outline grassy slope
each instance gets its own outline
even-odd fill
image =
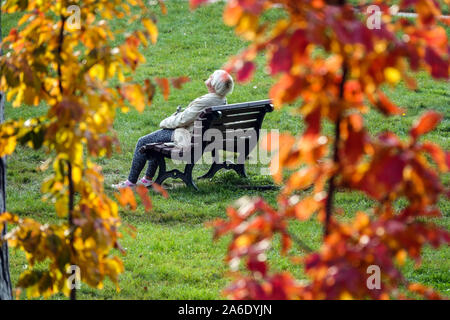
[[[117,292],[108,280],[103,290],[94,290],[83,284],[79,297],[86,299],[205,299],[220,298],[220,291],[230,279],[225,277],[226,267],[223,262],[228,239],[211,242],[211,229],[205,228],[204,223],[218,217],[225,217],[225,209],[230,202],[244,195],[256,196],[262,195],[272,204],[276,205],[276,191],[261,192],[236,189],[236,185],[250,183],[237,177],[233,172],[221,172],[211,181],[198,182],[200,192],[182,188],[171,191],[169,201],[156,194],[153,198],[154,210],[148,215],[141,207],[136,211],[122,210],[121,215],[125,223],[133,224],[139,231],[135,240],[126,234],[121,244],[129,251],[123,258],[126,270],[120,281],[121,292]],[[232,30],[221,23],[222,4],[214,4],[190,13],[185,1],[172,1],[168,3],[169,14],[160,18],[159,25],[160,37],[157,45],[145,50],[148,62],[138,70],[136,81],[151,76],[166,76],[189,75],[192,80],[182,90],[174,91],[166,102],[158,94],[153,105],[141,114],[135,111],[118,115],[115,124],[121,143],[122,153],[114,154],[112,158],[97,160],[103,166],[106,185],[126,178],[135,143],[139,137],[158,128],[159,121],[172,112],[177,104],[185,105],[194,98],[204,93],[203,79],[226,62],[228,57],[245,47],[245,43],[236,38]],[[366,117],[369,129],[373,132],[388,129],[405,137],[412,122],[423,111],[432,108],[445,113],[445,119],[436,131],[425,137],[440,144],[446,149],[450,148],[449,131],[450,127],[448,108],[450,104],[450,93],[446,84],[432,81],[426,75],[418,74],[419,92],[409,92],[401,85],[395,90],[387,90],[395,102],[407,108],[405,117],[386,118],[372,110]],[[36,167],[46,158],[43,153],[21,147],[9,158],[7,198],[9,211],[44,221],[56,222],[52,205],[40,201],[40,183],[47,174],[36,171]],[[410,261],[404,269],[409,280],[419,281],[432,286],[450,296],[450,252],[447,247],[437,251],[425,250],[423,265],[418,269],[414,269]],[[248,85],[237,85],[234,92],[229,98],[229,103],[265,99],[273,81],[260,70]],[[300,118],[291,114],[292,106],[268,115],[263,127],[298,133],[304,128]],[[357,210],[369,209],[371,202],[360,194],[337,194],[336,202],[346,213],[345,219],[351,218]],[[313,248],[319,248],[322,228],[314,221],[292,224],[292,230]],[[269,255],[274,270],[289,270],[303,278],[301,270],[292,266],[286,258],[278,256],[276,245]],[[6,118],[30,117],[45,112],[45,107],[13,109],[8,102],[6,110]],[[24,255],[16,250],[11,250],[11,275],[15,284],[25,265]],[[248,170],[252,184],[272,183],[270,177],[260,175],[260,167],[250,166]],[[448,229],[449,223],[450,206],[448,201],[442,200],[440,205],[446,217],[438,222]],[[6,16],[3,20],[4,34],[16,24],[17,16]],[[199,165],[193,175],[198,176],[207,170],[207,165]],[[259,65],[263,65],[265,57],[258,57]],[[117,26],[125,26],[125,22],[116,21]],[[292,253],[301,253],[295,246]],[[443,181],[448,185],[448,174]],[[325,130],[330,131],[332,127],[326,126]]]

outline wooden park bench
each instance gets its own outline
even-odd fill
[[[160,185],[168,178],[179,178],[188,186],[198,189],[192,178],[192,169],[204,153],[211,152],[212,164],[208,172],[197,179],[212,178],[219,169],[231,169],[243,177],[247,177],[244,164],[250,153],[257,144],[262,123],[266,113],[274,110],[270,99],[258,101],[231,104],[206,108],[195,121],[190,150],[178,148],[172,143],[151,143],[144,146],[138,151],[142,153],[148,153],[157,159],[159,170],[155,182]],[[184,173],[176,169],[167,172],[165,158],[186,162]],[[218,150],[233,152],[238,154],[238,164],[228,160],[219,160]]]

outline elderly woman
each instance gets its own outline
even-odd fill
[[[136,145],[129,175],[127,180],[111,186],[116,189],[138,185],[150,186],[153,182],[152,180],[155,174],[157,167],[157,160],[145,154],[138,152],[141,147],[149,143],[162,142],[173,142],[178,146],[182,148],[189,147],[191,140],[190,135],[192,134],[194,122],[202,111],[208,107],[227,104],[226,95],[232,92],[234,85],[232,77],[225,70],[217,70],[204,82],[207,88],[209,93],[198,98],[193,101],[183,110],[179,110],[167,118],[161,121],[160,126],[161,129],[140,138]],[[139,176],[144,167],[147,161],[148,165],[145,177],[138,181]]]

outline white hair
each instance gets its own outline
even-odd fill
[[[217,70],[212,74],[211,85],[217,94],[224,97],[225,96],[233,91],[234,85],[233,79],[232,79],[231,75],[227,72],[223,70]]]

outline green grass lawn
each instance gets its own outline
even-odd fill
[[[241,184],[271,184],[271,177],[259,174],[262,166],[252,165],[248,167],[249,180],[243,180],[232,172],[221,172],[211,181],[198,181],[199,193],[183,187],[171,190],[169,200],[157,194],[153,194],[154,210],[147,214],[141,205],[136,211],[120,210],[123,222],[137,227],[137,235],[134,239],[125,232],[122,244],[128,253],[122,257],[126,271],[120,278],[120,293],[108,280],[102,290],[92,289],[83,284],[77,296],[81,299],[221,299],[221,290],[231,280],[226,276],[227,266],[223,263],[229,238],[212,243],[212,230],[205,227],[205,223],[219,217],[225,217],[225,209],[230,203],[244,195],[265,197],[270,204],[276,205],[277,191],[252,191],[236,188]],[[195,98],[205,93],[203,82],[212,71],[221,67],[229,57],[245,47],[246,43],[238,39],[231,28],[224,26],[221,19],[223,4],[217,3],[189,12],[187,1],[169,1],[167,16],[160,16],[158,24],[160,34],[158,44],[143,50],[148,61],[137,71],[136,81],[149,77],[167,77],[187,75],[193,80],[181,90],[173,91],[168,101],[164,101],[159,93],[152,104],[142,115],[135,111],[118,114],[114,125],[120,140],[122,152],[111,157],[98,159],[103,168],[106,185],[126,179],[136,141],[139,137],[157,129],[160,121],[173,112],[177,105],[186,105]],[[404,116],[387,118],[372,110],[365,118],[371,133],[390,129],[406,139],[412,121],[427,109],[434,109],[443,113],[446,117],[436,130],[426,136],[448,150],[450,146],[449,131],[450,90],[447,83],[432,81],[426,74],[417,74],[419,90],[411,92],[402,85],[386,91],[393,100],[407,110]],[[53,205],[41,201],[40,184],[49,172],[39,172],[36,168],[47,156],[41,151],[34,151],[20,146],[8,160],[7,211],[46,222],[56,222]],[[450,297],[450,251],[448,247],[438,250],[425,249],[423,263],[417,270],[409,260],[404,268],[407,278],[433,287]],[[266,99],[268,91],[274,81],[263,72],[265,58],[261,55],[257,60],[260,68],[251,82],[245,85],[237,85],[228,99],[229,103]],[[300,117],[292,114],[293,105],[267,115],[262,128],[300,133],[304,127]],[[356,211],[370,208],[372,201],[357,193],[338,193],[335,204],[345,211],[344,220],[353,217]],[[314,220],[291,224],[292,231],[314,249],[319,247],[322,234],[321,226]],[[291,265],[288,258],[279,256],[276,243],[269,254],[272,270],[289,270],[300,278],[304,278],[301,268]],[[46,113],[46,106],[14,108],[7,102],[5,118],[26,118]],[[11,248],[11,274],[14,284],[26,266],[25,254]],[[450,222],[450,201],[441,199],[440,206],[445,216],[437,222],[448,229]],[[18,16],[3,16],[4,35],[16,24]],[[208,165],[195,166],[194,176],[199,176],[208,170]],[[268,20],[282,13],[275,9],[264,17]],[[125,27],[127,22],[115,21],[116,27]],[[301,254],[300,248],[294,246],[292,253]],[[448,186],[449,174],[443,176],[444,183]],[[113,190],[107,189],[108,194],[113,198]],[[326,132],[331,132],[331,126],[325,126]],[[64,298],[61,294],[53,298]]]

